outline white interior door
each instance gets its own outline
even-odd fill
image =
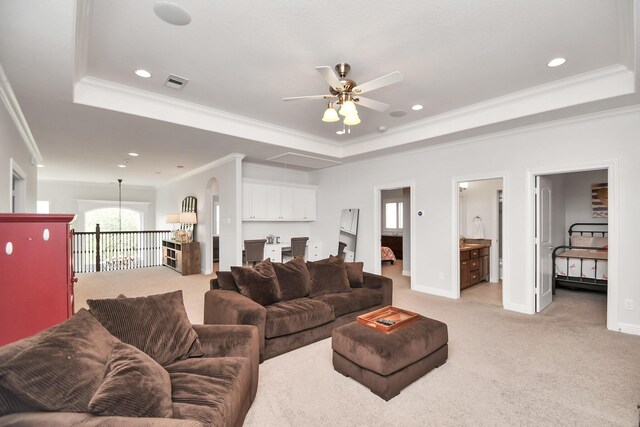
[[[540,312],[552,302],[552,276],[553,272],[552,257],[553,246],[552,243],[552,205],[551,207],[552,183],[550,178],[543,176],[537,176],[536,179],[536,311]]]

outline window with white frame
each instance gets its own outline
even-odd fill
[[[385,231],[396,232],[402,231],[403,227],[403,202],[399,201],[390,201],[385,203],[384,210],[384,227]]]

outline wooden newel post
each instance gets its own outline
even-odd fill
[[[100,250],[100,228],[99,224],[96,224],[96,247],[95,245],[96,253],[96,270],[97,272],[101,271]]]

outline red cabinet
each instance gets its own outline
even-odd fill
[[[71,258],[71,237],[70,222],[74,219],[74,215],[43,214],[0,214],[0,346],[31,335],[65,320],[73,314],[73,285],[75,280]]]

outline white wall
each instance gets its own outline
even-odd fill
[[[85,232],[84,213],[94,209],[106,207],[117,207],[119,203],[118,183],[93,183],[61,181],[41,180],[37,184],[39,201],[49,201],[50,213],[69,213],[78,215],[73,224],[74,229]],[[128,186],[123,180],[121,193],[122,201],[122,207],[135,210],[143,214],[143,230],[156,230],[156,214],[155,209],[156,189],[152,187],[136,186]],[[172,229],[163,222],[160,229]],[[89,224],[90,229],[94,230],[94,224]],[[179,207],[172,213],[178,213]]]
[[[608,218],[593,218],[591,207],[591,185],[608,181],[607,170],[596,170],[594,171],[588,171],[572,173],[564,175],[565,215],[565,233],[570,225],[577,222],[581,222],[604,223],[608,222]],[[566,236],[568,245],[568,233]]]
[[[37,167],[31,164],[31,154],[19,133],[17,128],[5,107],[4,103],[0,102],[0,208],[0,212],[6,213],[11,212],[11,194],[12,172],[11,162],[13,161],[26,175],[26,212],[36,212],[37,176]]]
[[[213,257],[212,244],[213,227],[212,210],[212,187],[216,181],[220,207],[220,252],[219,265],[221,270],[228,270],[231,265],[241,265],[241,233],[242,229],[241,216],[241,199],[242,155],[233,154],[215,162],[207,169],[161,187],[157,189],[156,202],[156,221],[159,226],[171,228],[165,222],[165,215],[169,213],[175,213],[180,211],[182,200],[187,196],[195,196],[197,200],[197,213],[198,223],[194,240],[200,241],[201,257],[201,271],[205,274],[212,274],[212,261]]]
[[[634,261],[640,257],[638,218],[640,214],[640,200],[637,189],[640,173],[637,161],[640,157],[640,112],[636,107],[608,113],[535,126],[451,145],[407,153],[320,170],[314,173],[313,180],[318,186],[318,220],[312,226],[312,233],[327,235],[328,246],[337,244],[337,240],[331,242],[330,235],[338,226],[340,209],[347,208],[360,208],[359,248],[357,258],[364,262],[367,271],[375,271],[374,212],[374,186],[383,187],[396,182],[415,181],[413,215],[415,259],[420,260],[414,267],[412,289],[447,296],[454,296],[455,252],[453,234],[454,209],[457,205],[451,197],[458,197],[456,182],[484,177],[504,176],[505,220],[504,251],[505,275],[504,279],[505,309],[533,313],[533,262],[529,218],[532,214],[530,180],[531,171],[578,168],[609,162],[616,165],[619,224],[618,257],[619,275],[611,278],[617,282],[616,313],[618,327],[640,334],[640,291]],[[623,310],[621,302],[625,299],[635,300],[635,310]],[[425,215],[419,218],[415,215],[416,210],[424,210]],[[612,185],[610,180],[610,201]]]

